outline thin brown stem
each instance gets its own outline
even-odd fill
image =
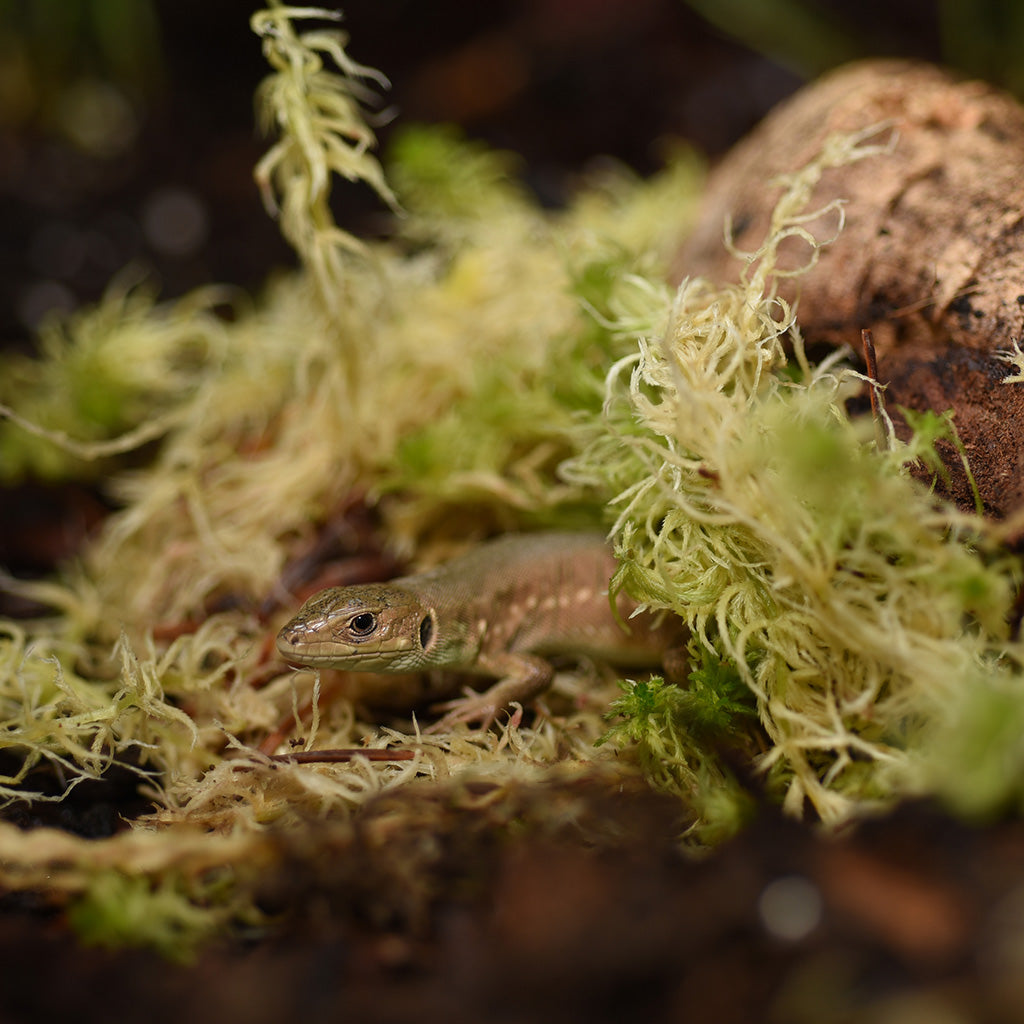
[[[869,394],[875,433],[876,447],[879,452],[885,448],[883,429],[879,404],[878,391],[879,386],[877,368],[877,359],[871,329],[863,329],[861,333],[867,374],[870,382],[869,389]]]
[[[370,761],[404,761],[413,759],[415,751],[403,748],[391,749],[359,748],[327,748],[329,749],[298,751],[281,754],[270,755],[270,760],[278,762],[304,764],[349,762],[358,757],[363,757]]]

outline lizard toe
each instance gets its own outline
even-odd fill
[[[475,724],[482,730],[489,728],[502,708],[485,694],[470,692],[466,696],[434,706],[432,710],[444,712],[443,717],[424,730],[428,734],[437,734],[449,731],[459,724]]]

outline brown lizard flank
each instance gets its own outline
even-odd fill
[[[608,583],[616,568],[614,555],[600,534],[552,533],[510,535],[478,546],[438,568],[382,584],[332,588],[312,597],[278,635],[278,649],[287,662],[310,667],[380,672],[405,672],[443,668],[486,676],[499,680],[483,692],[448,703],[435,731],[464,721],[488,724],[504,706],[536,696],[550,685],[554,672],[548,658],[558,654],[590,656],[609,662],[640,667],[658,666],[685,642],[685,627],[674,617],[643,612],[634,616],[636,604],[623,594],[617,595],[614,611],[608,597]]]

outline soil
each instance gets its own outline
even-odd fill
[[[766,809],[739,837],[703,859],[684,856],[671,833],[678,820],[671,802],[638,792],[615,793],[593,786],[574,792],[577,809],[600,817],[616,841],[596,848],[565,834],[515,839],[466,822],[448,837],[435,869],[449,878],[448,893],[432,907],[428,922],[412,922],[396,909],[401,880],[380,872],[357,844],[323,859],[313,876],[283,881],[272,901],[285,916],[270,936],[208,949],[192,965],[179,966],[146,951],[82,949],[56,914],[37,902],[9,896],[0,912],[0,946],[6,967],[2,1019],[196,1021],[315,1022],[355,1018],[370,1021],[682,1021],[715,1024],[756,1020],[843,1022],[925,1019],[1015,1020],[1024,1010],[1021,976],[1023,827],[1017,819],[970,828],[933,807],[907,806],[840,839],[823,837]],[[367,905],[359,876],[376,880],[378,900]],[[533,793],[533,800],[559,797],[559,793]]]

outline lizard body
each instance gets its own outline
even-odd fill
[[[616,600],[617,616],[608,599],[608,583],[616,567],[615,557],[600,534],[539,533],[507,536],[478,546],[437,568],[384,583],[331,588],[313,596],[278,634],[277,648],[288,663],[312,667],[389,673],[444,668],[498,679],[488,690],[451,703],[439,728],[463,721],[489,723],[502,707],[537,696],[552,682],[553,668],[547,658],[561,654],[591,656],[614,663],[642,667],[660,665],[665,654],[680,647],[686,631],[675,618],[644,613],[630,619],[636,604],[621,593]]]

